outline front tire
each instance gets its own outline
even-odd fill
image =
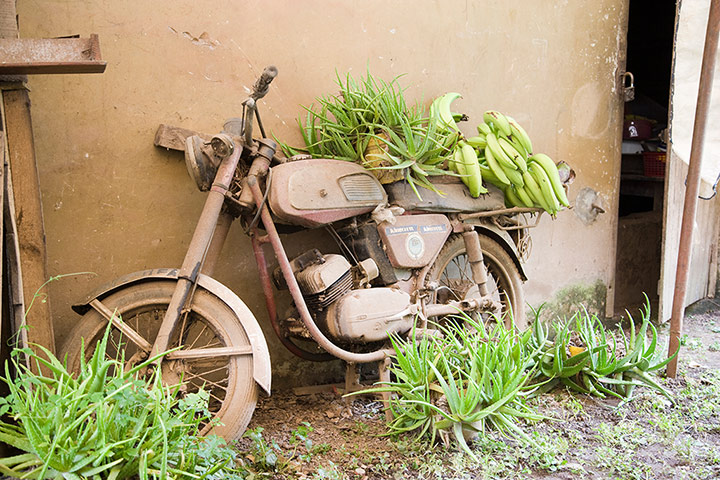
[[[512,318],[517,329],[524,330],[527,326],[527,320],[525,316],[525,304],[521,278],[515,263],[508,253],[495,241],[481,234],[479,239],[488,276],[488,289],[493,299],[501,303],[502,307],[501,316],[512,311]],[[428,274],[427,282],[437,281],[441,287],[438,291],[436,300],[440,303],[445,303],[450,300],[460,300],[479,295],[476,285],[473,280],[464,242],[462,235],[456,235],[451,236],[443,247]]]
[[[253,358],[250,354],[177,360],[163,360],[163,381],[171,385],[182,380],[185,393],[197,391],[201,387],[210,393],[209,410],[220,423],[213,427],[204,425],[201,434],[212,433],[223,437],[229,441],[239,438],[247,427],[257,402],[258,387],[253,377]],[[218,298],[205,290],[199,289],[194,292],[192,308],[183,323],[182,316],[172,335],[169,348],[181,345],[189,349],[231,347],[250,347],[250,342],[244,329],[232,310]],[[176,284],[168,281],[152,281],[126,287],[102,299],[103,305],[120,316],[122,320],[151,344],[153,344]],[[75,372],[79,371],[81,346],[84,341],[86,359],[91,356],[107,325],[107,320],[95,310],[89,310],[67,338],[60,350],[60,358],[67,356],[68,369]],[[119,358],[120,350],[124,351],[125,365],[141,363],[149,355],[122,335],[119,330],[112,328],[107,355],[112,358]]]

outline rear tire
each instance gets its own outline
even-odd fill
[[[488,289],[494,300],[500,302],[503,306],[501,315],[512,309],[513,320],[517,329],[521,331],[527,328],[527,320],[525,316],[525,304],[521,278],[515,263],[508,253],[498,243],[480,233],[479,239],[488,276]],[[452,235],[443,247],[428,274],[427,281],[437,281],[443,289],[438,290],[438,303],[445,303],[450,300],[460,300],[479,295],[477,287],[473,281],[465,246],[462,235]]]
[[[203,386],[210,394],[209,409],[220,422],[211,429],[209,424],[202,429],[201,434],[214,433],[230,441],[239,438],[245,430],[252,416],[258,398],[258,387],[253,377],[253,355],[236,355],[207,358],[163,361],[163,379],[169,384],[177,383],[182,378],[186,393],[196,391]],[[224,302],[205,290],[199,289],[194,294],[192,307],[183,326],[182,318],[172,335],[169,349],[182,344],[189,348],[239,347],[251,345],[244,329],[233,311]],[[121,319],[152,345],[155,339],[176,284],[168,281],[152,281],[126,287],[102,299],[103,305],[120,315]],[[96,310],[90,310],[82,318],[60,349],[60,358],[67,356],[68,369],[75,372],[79,371],[81,346],[84,341],[86,359],[91,356],[107,325],[107,321]],[[139,363],[147,358],[147,354],[120,334],[118,330],[112,329],[107,353],[109,357],[119,358],[120,349],[124,350],[126,365]]]

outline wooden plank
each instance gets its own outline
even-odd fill
[[[15,39],[19,37],[17,25],[16,0],[0,0],[0,38],[4,38]],[[23,75],[0,75],[0,82],[27,82],[27,77]]]
[[[28,347],[27,329],[24,328],[25,306],[20,255],[20,247],[18,237],[14,199],[11,176],[9,172],[9,164],[5,163],[3,167],[4,174],[3,193],[4,200],[3,217],[4,232],[3,241],[7,266],[7,275],[3,279],[7,281],[8,297],[9,301],[8,310],[10,326],[10,330],[20,342],[20,347]]]
[[[0,74],[56,74],[79,73],[103,73],[107,64],[101,59],[98,35],[94,34],[87,38],[28,39],[24,38],[0,38]]]
[[[27,304],[31,303],[37,291],[48,280],[45,237],[39,180],[35,154],[30,108],[30,102],[27,89],[3,91],[4,117],[7,139],[12,190],[15,203],[18,241],[20,246],[20,251],[23,286],[23,294]],[[54,353],[54,335],[49,302],[34,302],[33,306],[27,313],[28,341],[44,346]]]
[[[0,38],[18,38],[17,18],[16,0],[0,0]]]
[[[6,145],[4,131],[0,130],[0,185],[2,189],[0,193],[0,258],[2,258],[2,254],[5,250],[4,235],[4,222],[2,219],[5,203],[5,196],[4,192],[5,178],[6,150]],[[5,340],[2,336],[4,321],[8,320],[3,318],[3,303],[4,295],[0,294],[0,361],[8,359],[5,356]],[[4,261],[0,261],[0,278],[4,284],[6,280],[6,270]],[[0,114],[0,122],[2,122],[2,117]],[[0,107],[0,112],[3,110]]]
[[[185,152],[185,142],[188,137],[195,135],[200,136],[204,141],[209,142],[213,136],[179,127],[172,126],[164,124],[160,124],[156,132],[154,143],[155,146]]]

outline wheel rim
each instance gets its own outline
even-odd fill
[[[466,253],[459,253],[453,257],[444,265],[438,278],[438,282],[441,288],[437,292],[437,302],[446,303],[451,300],[461,300],[471,298],[476,298],[480,296],[477,284],[473,281],[470,263]],[[487,287],[491,299],[502,304],[501,316],[510,310],[511,304],[508,292],[512,292],[512,286],[497,264],[497,260],[485,253],[484,258],[488,282]]]
[[[228,356],[222,357],[175,360],[163,360],[162,365],[162,378],[165,385],[178,386],[182,395],[198,392],[202,387],[209,395],[208,410],[214,417],[221,417],[227,406],[225,402],[230,386],[233,364]],[[224,347],[228,344],[214,326],[199,314],[191,311],[187,313],[172,335],[168,350],[181,346],[188,349]],[[145,306],[133,308],[122,315],[122,320],[150,343],[154,341],[167,308],[162,304]],[[147,360],[149,355],[124,337],[119,330],[112,328],[106,354],[110,358],[116,359],[124,355],[126,370]],[[103,327],[91,342],[85,343],[93,348],[86,349],[86,359],[91,356],[97,341],[104,333]],[[200,433],[205,434],[211,429],[212,424],[204,423]]]

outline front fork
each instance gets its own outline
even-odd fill
[[[466,249],[468,259],[471,269],[473,281],[477,284],[479,293],[481,297],[487,297],[489,293],[487,286],[487,271],[484,262],[482,250],[477,232],[473,229],[462,233],[463,238]]]
[[[151,351],[151,356],[156,356],[168,349],[172,332],[185,310],[187,302],[201,272],[207,273],[213,269],[233,218],[229,213],[223,211],[223,206],[239,161],[243,149],[242,145],[236,145],[230,155],[221,162],[210,190],[192,238],[182,265],[178,273],[178,280]]]

